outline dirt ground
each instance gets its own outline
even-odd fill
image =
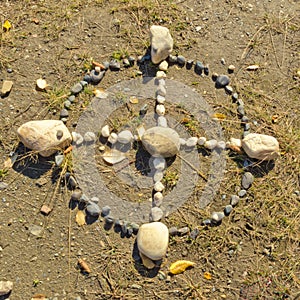
[[[300,44],[299,23],[300,9],[298,1],[284,0],[255,1],[221,0],[208,1],[94,0],[47,0],[1,0],[0,11],[1,25],[8,19],[13,26],[8,30],[1,29],[0,42],[0,80],[13,80],[14,86],[9,96],[0,98],[0,180],[9,185],[0,192],[0,280],[11,280],[14,284],[10,300],[30,299],[39,293],[50,299],[229,299],[298,299],[300,295],[300,156],[299,49]],[[80,227],[75,221],[76,210],[69,209],[70,191],[60,183],[60,170],[55,167],[54,157],[20,156],[12,169],[3,166],[18,144],[16,129],[29,120],[46,119],[59,119],[59,113],[71,87],[83,78],[93,59],[100,62],[110,60],[112,56],[144,54],[149,44],[149,27],[153,24],[163,25],[169,28],[175,42],[173,54],[179,54],[191,59],[198,59],[209,65],[211,71],[226,75],[229,64],[235,66],[235,72],[230,75],[233,87],[244,101],[248,117],[256,122],[251,131],[275,136],[280,144],[281,156],[268,173],[258,164],[259,172],[249,193],[219,227],[203,227],[200,222],[211,215],[212,211],[222,209],[240,182],[240,175],[243,171],[239,163],[246,157],[228,157],[225,177],[213,202],[204,209],[198,208],[195,200],[203,187],[200,179],[192,198],[163,221],[168,226],[199,228],[199,235],[194,241],[188,235],[170,238],[168,253],[156,275],[141,270],[133,258],[134,238],[122,238],[116,232],[104,230],[102,218],[93,224]],[[193,72],[173,66],[168,72],[168,77],[179,81],[196,90],[218,112],[227,116],[222,125],[226,138],[241,136],[241,130],[235,106],[224,91],[215,89],[210,77],[201,78]],[[72,108],[67,125],[70,130],[74,130],[79,117],[92,99],[92,88],[88,87],[78,98]],[[137,65],[119,72],[108,72],[98,87],[106,89],[118,82],[136,77]],[[171,263],[180,259],[186,259],[196,263],[195,267],[180,275],[168,276],[168,269]],[[47,93],[35,90],[35,81],[42,76],[52,87]],[[90,274],[83,274],[77,266],[78,258],[85,259],[92,270]],[[47,216],[40,214],[40,208],[44,203],[53,205],[53,211]],[[248,72],[245,67],[256,64],[260,67],[256,72]],[[33,224],[42,230],[40,237],[32,234]],[[45,178],[43,186],[37,184]],[[226,202],[220,195],[226,195]]]

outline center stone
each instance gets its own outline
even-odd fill
[[[142,143],[145,148],[152,156],[157,157],[171,157],[175,155],[179,152],[180,146],[180,139],[178,134],[175,130],[171,128],[159,127],[153,127],[147,130],[146,130],[141,139]]]

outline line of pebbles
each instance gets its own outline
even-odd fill
[[[111,215],[111,210],[109,206],[100,208],[97,203],[99,199],[96,197],[89,199],[79,189],[75,190],[78,187],[76,180],[72,174],[66,173],[66,180],[70,188],[74,190],[70,200],[85,204],[86,212],[91,216],[96,218],[101,215],[105,221],[105,228],[109,229],[114,226],[115,231],[120,233],[123,237],[129,237],[133,234],[137,234],[140,225],[124,220],[114,219]],[[157,121],[157,126],[163,127],[167,127],[167,119],[164,117],[165,111],[164,103],[166,98],[166,91],[164,78],[167,70],[170,65],[176,65],[181,68],[185,67],[188,70],[194,69],[194,72],[202,77],[209,76],[210,72],[209,67],[200,61],[186,60],[185,56],[179,55],[177,56],[169,55],[167,60],[162,61],[158,66],[158,70],[156,76],[158,83],[158,87],[156,93],[156,102],[155,111],[158,116]],[[60,113],[60,118],[63,122],[67,122],[69,115],[69,109],[74,102],[77,96],[88,84],[95,85],[99,84],[108,70],[113,71],[121,71],[123,67],[127,68],[135,65],[136,59],[131,56],[123,59],[123,65],[117,60],[108,61],[96,65],[94,69],[84,76],[83,80],[73,86],[70,90],[70,96],[64,103],[64,108]],[[208,226],[217,226],[221,224],[224,217],[229,215],[233,209],[239,202],[241,198],[245,197],[254,180],[254,176],[249,172],[245,172],[242,176],[241,185],[237,189],[239,190],[237,194],[231,195],[230,203],[224,207],[223,211],[217,211],[212,213],[210,218],[203,221],[201,225]],[[153,163],[157,171],[154,177],[153,197],[152,206],[149,216],[150,222],[159,221],[163,216],[163,211],[159,208],[163,200],[163,194],[164,186],[161,181],[163,177],[163,171],[166,165],[166,161],[162,156],[154,159]],[[216,89],[224,89],[226,93],[231,96],[233,102],[237,104],[237,112],[240,117],[244,138],[250,131],[250,124],[245,112],[244,103],[230,85],[230,78],[226,75],[219,75],[213,72],[212,77]],[[180,138],[180,145],[188,147],[204,147],[211,151],[217,148],[224,150],[229,147],[233,150],[240,149],[241,145],[239,139],[232,139],[228,142],[213,140],[208,140],[204,137],[191,137],[186,140]],[[170,236],[190,234],[191,239],[195,239],[200,231],[196,228],[190,232],[188,227],[179,228],[171,227],[169,231]],[[96,141],[96,135],[92,132],[88,132],[82,137],[79,133],[72,132],[73,140],[77,146],[84,142]],[[112,145],[116,142],[121,139],[124,132],[118,134],[109,131],[108,124],[102,128],[101,133]],[[137,65],[151,62],[151,55],[144,55],[137,58]],[[55,160],[58,166],[62,163],[63,155],[56,155]],[[234,72],[234,65],[229,65],[228,70],[229,74]],[[141,115],[146,113],[148,107],[143,107],[140,111]],[[123,139],[123,143],[131,142],[131,137]],[[138,76],[143,72],[137,71]]]

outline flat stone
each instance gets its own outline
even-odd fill
[[[101,214],[104,218],[105,217],[109,215],[111,210],[112,209],[108,206],[104,206],[103,208],[102,206]]]
[[[38,152],[42,156],[47,157],[53,154],[59,150],[64,148],[70,145],[72,138],[68,128],[64,125],[62,121],[56,120],[42,120],[40,121],[30,121],[20,126],[17,131],[19,138],[24,145],[28,148]],[[62,135],[57,135],[58,131],[62,132]]]
[[[215,223],[220,223],[225,216],[224,212],[213,212],[211,216],[211,220]]]
[[[112,165],[116,164],[126,159],[126,156],[120,151],[116,149],[109,149],[103,153],[102,157],[105,162]]]
[[[171,53],[173,49],[173,40],[169,31],[166,27],[154,25],[153,24],[150,28],[150,33],[151,53],[151,57],[152,63],[157,64],[168,57]]]
[[[166,254],[169,238],[169,232],[167,226],[160,222],[151,222],[153,223],[144,224],[140,226],[137,236],[137,244],[139,251],[147,257],[153,260],[159,260],[163,258]]]
[[[280,156],[279,155],[279,144],[276,138],[275,138],[271,136],[262,134],[254,133],[249,133],[242,141],[242,147],[243,149],[249,157],[254,158],[260,160],[271,160],[275,159]]]
[[[249,172],[245,172],[242,177],[242,187],[247,190],[248,189],[249,189],[252,184],[254,180],[254,176]]]
[[[238,192],[238,196],[240,197],[244,197],[247,193],[248,192],[244,189],[242,189]]]
[[[147,130],[146,130],[142,137],[142,143],[146,150],[152,155],[156,157],[162,156],[163,157],[171,157],[175,155],[179,152],[180,146],[180,142],[178,133],[174,130],[170,128],[158,127],[153,127]]]
[[[132,142],[133,141],[133,137],[132,133],[128,130],[124,130],[118,133],[118,142],[123,144],[127,144]]]
[[[1,97],[3,97],[7,96],[10,92],[13,86],[13,82],[12,81],[4,80],[2,85],[1,92]]]
[[[223,88],[230,83],[230,80],[228,76],[226,75],[219,75],[216,79],[215,83],[215,87],[218,89]]]
[[[13,282],[9,281],[0,281],[0,296],[2,296],[6,295],[12,291],[13,287]]]

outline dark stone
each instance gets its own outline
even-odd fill
[[[101,216],[105,217],[109,215],[111,210],[112,209],[108,206],[104,206],[103,208],[102,206]]]
[[[236,102],[238,99],[238,93],[234,93],[233,92],[232,97],[233,102]]]
[[[233,209],[233,206],[231,205],[226,205],[224,209],[224,212],[225,216],[229,216],[229,215]]]
[[[186,61],[185,57],[181,55],[177,56],[177,64],[182,67],[185,65]]]
[[[205,75],[208,76],[209,74],[209,67],[208,66],[204,66],[204,69],[203,70]]]
[[[200,233],[198,228],[196,228],[192,230],[190,234],[190,238],[194,240],[196,239],[199,234]]]
[[[218,89],[224,88],[224,87],[230,83],[230,80],[228,76],[226,75],[219,75],[216,79],[215,83],[215,87]]]
[[[204,69],[204,64],[203,66],[202,62],[198,61],[196,61],[194,68],[194,72],[199,75],[202,75],[202,73]]]
[[[187,60],[186,65],[186,69],[189,70],[192,68],[194,61],[192,60]]]
[[[89,202],[86,208],[87,213],[92,216],[94,217],[98,217],[100,215],[101,211],[100,207],[95,203],[93,202]]]
[[[110,61],[109,66],[110,70],[113,71],[119,71],[121,67],[120,64],[121,63],[117,60],[114,59]]]

